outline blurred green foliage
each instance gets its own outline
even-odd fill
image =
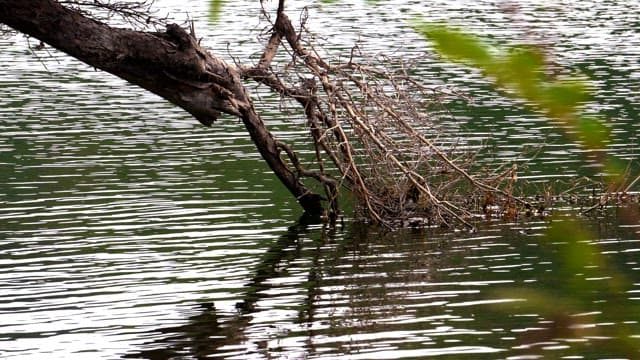
[[[414,28],[432,42],[436,51],[442,56],[450,60],[476,68],[493,81],[497,87],[506,89],[515,98],[524,100],[549,118],[560,123],[572,130],[564,133],[583,145],[585,149],[593,154],[603,166],[603,173],[608,175],[611,190],[619,191],[624,183],[622,167],[611,157],[602,152],[609,141],[609,129],[604,120],[596,116],[584,114],[581,107],[591,99],[590,91],[587,79],[581,76],[557,76],[546,59],[544,51],[537,46],[492,46],[487,42],[473,35],[447,25],[426,23],[416,18],[413,23]]]
[[[581,106],[590,99],[589,88],[586,80],[577,76],[561,78],[557,77],[547,64],[544,51],[535,46],[518,46],[502,47],[492,46],[477,37],[446,25],[426,23],[420,20],[414,20],[414,28],[432,42],[437,52],[450,60],[477,68],[485,75],[493,80],[498,87],[508,89],[513,97],[525,100],[550,118],[561,122],[577,131],[566,134],[575,134],[576,138],[588,149],[598,150],[604,147],[608,138],[608,129],[603,120],[595,117],[584,117],[581,112]]]
[[[515,309],[503,304],[498,307],[500,311],[534,313],[553,322],[534,335],[524,341],[529,344],[561,339],[600,339],[597,346],[599,352],[612,356],[630,358],[639,358],[640,342],[629,328],[629,320],[640,316],[640,305],[635,305],[627,298],[632,282],[624,276],[624,272],[613,267],[591,241],[595,238],[580,221],[573,219],[553,220],[541,244],[543,249],[549,244],[564,244],[562,251],[544,255],[546,260],[559,264],[561,270],[541,279],[537,287],[514,287],[503,289],[491,295],[503,299],[526,299],[526,302],[514,302]],[[593,151],[603,166],[605,173],[622,175],[624,167],[618,160],[594,151],[604,149],[609,140],[609,131],[603,120],[595,116],[585,116],[580,106],[590,99],[589,88],[585,80],[577,77],[559,79],[547,65],[543,51],[535,46],[495,47],[469,33],[441,24],[429,24],[415,19],[414,28],[432,42],[437,53],[449,60],[477,68],[498,87],[507,89],[513,97],[525,100],[551,119],[565,124],[588,151]],[[620,189],[621,178],[614,176],[609,179],[611,189]],[[575,355],[584,356],[583,350],[576,350]],[[612,323],[616,326],[603,326]]]
[[[588,87],[585,81],[577,77],[560,79],[554,76],[547,66],[544,52],[535,46],[522,46],[500,47],[492,46],[472,35],[446,25],[426,23],[416,20],[413,25],[417,31],[433,42],[436,51],[441,55],[453,61],[472,66],[480,70],[487,76],[493,79],[497,86],[509,89],[514,96],[526,100],[544,112],[550,117],[574,125],[580,115],[580,106],[589,99]]]
[[[210,22],[210,23],[215,24],[219,19],[222,13],[222,11],[223,7],[226,2],[225,0],[210,0],[209,3],[209,7],[208,18]]]
[[[526,339],[520,339],[525,346],[516,347],[511,350],[516,356],[531,352],[536,353],[551,342],[569,345],[568,349],[561,353],[549,352],[544,358],[566,358],[566,356],[583,356],[587,354],[598,357],[636,359],[640,348],[640,339],[633,337],[637,324],[633,321],[640,316],[640,305],[626,298],[632,289],[632,283],[623,270],[615,267],[599,250],[597,245],[593,244],[593,236],[587,229],[587,224],[571,218],[553,221],[544,237],[540,242],[542,259],[555,263],[555,271],[537,279],[537,283],[522,287],[511,287],[492,292],[490,296],[495,298],[521,300],[508,303],[495,304],[495,310],[511,314],[537,314],[539,323],[526,332]]]

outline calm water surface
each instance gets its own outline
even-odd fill
[[[262,162],[238,120],[226,117],[207,130],[186,114],[158,98],[109,75],[94,70],[52,50],[31,53],[22,35],[0,39],[0,300],[0,359],[73,359],[310,358],[388,359],[400,358],[503,359],[517,351],[535,358],[605,358],[607,340],[584,333],[559,334],[528,349],[520,345],[551,327],[549,320],[528,307],[505,307],[518,303],[499,289],[525,289],[537,284],[553,286],[563,242],[540,243],[548,219],[533,219],[520,224],[485,223],[476,234],[407,230],[390,233],[354,223],[349,217],[335,229],[301,220],[299,208]],[[529,162],[529,173],[523,177],[539,182],[599,173],[598,166],[582,160],[580,150],[545,120],[525,111],[525,106],[492,91],[477,71],[444,63],[430,53],[430,46],[408,28],[405,20],[420,12],[430,21],[448,20],[491,38],[498,44],[514,41],[546,43],[557,62],[594,79],[595,99],[586,109],[608,115],[612,138],[608,151],[625,160],[638,161],[640,124],[640,9],[635,1],[565,1],[561,3],[478,1],[389,1],[374,5],[353,1],[311,7],[309,25],[327,40],[326,52],[337,53],[359,40],[371,53],[382,52],[417,61],[416,74],[434,85],[455,86],[471,93],[474,104],[452,104],[455,119],[469,143],[484,141],[495,149],[482,162]],[[614,300],[603,294],[584,308],[584,327],[617,331],[625,326],[628,334],[640,336],[638,305],[640,298],[640,226],[635,218],[624,220],[614,214],[589,223],[593,245],[626,274],[630,286]],[[188,10],[206,44],[227,58],[254,59],[261,46],[254,40],[265,23],[257,22],[257,1],[229,1],[218,24],[207,24],[207,1],[190,1]],[[281,138],[294,140],[300,133],[275,110],[278,99],[265,98],[265,119]],[[616,300],[625,311],[606,321],[590,321],[588,314],[603,312],[604,304]],[[164,0],[156,4],[182,21],[186,16],[183,2]],[[531,161],[525,150],[545,144],[544,151]],[[600,284],[611,279],[603,277],[589,280]],[[635,203],[627,211],[639,211]]]

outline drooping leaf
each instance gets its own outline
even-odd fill
[[[586,85],[582,82],[576,81],[557,80],[545,85],[543,90],[541,103],[547,110],[549,115],[554,118],[563,119],[577,112],[579,105],[588,100],[589,97]]]
[[[210,0],[209,3],[209,21],[214,24],[217,22],[221,15],[223,6],[226,1],[224,0]]]
[[[414,27],[417,31],[433,42],[436,49],[440,54],[454,61],[461,62],[478,67],[485,70],[494,60],[489,50],[489,46],[485,44],[474,36],[445,25],[429,24],[422,22],[415,22]]]
[[[531,46],[505,47],[501,49],[492,48],[483,41],[472,35],[445,25],[429,24],[418,20],[414,22],[414,28],[432,42],[437,52],[453,61],[473,66],[492,78],[496,85],[509,88],[513,91],[515,96],[525,99],[538,107],[551,117],[562,120],[566,120],[576,115],[579,106],[588,99],[588,90],[586,84],[577,80],[554,80],[545,75],[545,64],[544,53],[538,48]]]
[[[566,243],[565,248],[557,253],[559,264],[561,265],[557,275],[565,285],[575,285],[579,284],[577,274],[583,274],[590,267],[600,265],[601,261],[601,257],[588,242],[591,236],[581,223],[577,221],[567,220],[555,220],[547,231],[545,242],[555,244]]]
[[[606,145],[607,140],[610,134],[609,129],[605,126],[603,122],[596,118],[592,117],[581,117],[578,122],[578,126],[577,127],[582,138],[588,148],[593,149],[603,149]]]
[[[544,77],[543,72],[544,59],[542,53],[531,47],[517,48],[511,51],[505,58],[504,62],[499,62],[500,69],[497,69],[498,73],[494,75],[500,82],[508,85],[518,92],[520,96],[530,101],[536,101],[539,97],[539,91]]]

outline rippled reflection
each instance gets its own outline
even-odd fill
[[[158,98],[120,80],[87,67],[54,51],[30,53],[23,36],[0,38],[0,240],[0,358],[12,359],[196,358],[210,355],[221,358],[402,358],[503,359],[509,349],[540,357],[565,356],[578,353],[598,359],[597,347],[604,339],[561,337],[530,344],[554,326],[537,312],[520,310],[520,298],[496,296],[498,289],[521,289],[552,282],[559,265],[553,256],[563,244],[542,244],[538,241],[549,219],[532,219],[518,224],[486,223],[474,234],[411,230],[389,233],[350,221],[333,229],[298,220],[299,209],[259,158],[241,125],[234,118],[222,118],[210,129],[203,128],[190,116]],[[452,21],[498,42],[531,40],[549,45],[558,62],[593,78],[595,98],[586,111],[600,111],[608,117],[613,140],[608,150],[623,160],[637,161],[638,148],[639,10],[633,1],[594,1],[557,4],[522,1],[514,13],[507,2],[479,1],[397,1],[366,5],[360,2],[313,3],[309,26],[329,42],[325,50],[336,54],[358,40],[371,52],[385,52],[416,62],[416,75],[434,86],[457,86],[473,95],[474,103],[450,103],[453,134],[472,145],[485,144],[492,152],[478,161],[528,164],[528,179],[546,186],[549,179],[566,180],[600,171],[590,162],[585,167],[579,145],[569,142],[553,125],[496,91],[476,71],[444,63],[430,54],[429,45],[410,30],[405,21],[418,12],[430,20]],[[256,21],[259,10],[254,1],[227,1],[225,15],[214,26],[206,23],[206,0],[188,3],[203,42],[227,58],[252,59],[261,47],[254,39],[263,26]],[[628,204],[623,212],[593,222],[594,245],[628,275],[633,285],[621,303],[638,303],[638,260],[640,229],[637,202]],[[278,136],[294,140],[300,131],[277,111],[277,100],[266,97],[259,107]],[[184,2],[161,0],[157,5],[184,21]],[[619,323],[593,323],[588,313],[578,314],[585,327],[617,330]],[[636,314],[624,313],[617,317],[639,335]],[[290,2],[292,15],[303,3]]]
[[[350,225],[346,233],[342,230],[309,227],[301,223],[291,228],[269,247],[256,266],[250,281],[244,285],[245,290],[231,313],[207,303],[197,305],[186,325],[156,328],[153,333],[167,334],[163,338],[143,344],[144,350],[129,353],[127,357],[152,359],[173,357],[202,358],[212,354],[228,358],[280,357],[331,358],[341,356],[358,359],[439,356],[453,359],[487,357],[479,354],[502,354],[509,348],[521,349],[526,355],[528,348],[520,345],[530,343],[552,323],[540,315],[522,310],[506,313],[499,308],[508,303],[516,304],[522,299],[493,297],[497,288],[526,288],[533,283],[545,281],[555,266],[550,255],[559,249],[541,248],[536,235],[527,235],[528,229],[544,224],[540,222],[510,229],[487,229],[477,234],[453,237],[432,231],[379,232],[369,227]],[[583,340],[576,344],[559,340],[534,352],[555,352],[585,345]],[[623,245],[619,242],[608,244],[606,252],[616,248],[637,251],[638,240]],[[629,255],[616,258],[627,264],[637,264]],[[588,351],[597,356],[597,348]]]

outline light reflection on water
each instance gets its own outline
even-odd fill
[[[517,300],[489,297],[492,289],[536,283],[555,270],[537,241],[547,222],[539,219],[516,225],[487,224],[476,234],[450,234],[438,231],[385,233],[350,223],[336,229],[297,223],[299,209],[264,166],[238,121],[225,117],[208,130],[187,115],[154,96],[58,54],[40,56],[47,68],[26,52],[23,39],[18,37],[2,40],[0,62],[0,282],[0,356],[8,359],[61,358],[188,358],[208,354],[231,358],[330,358],[344,355],[354,359],[440,356],[453,359],[502,358],[505,350],[517,346],[520,336],[541,325],[537,314],[515,312],[507,315],[494,310],[496,305]],[[579,3],[533,12],[536,2],[521,4],[521,23],[510,21],[493,2],[396,2],[370,6],[352,3],[312,7],[310,28],[325,32],[335,52],[360,38],[372,52],[392,50],[397,56],[420,57],[419,75],[439,85],[446,80],[471,92],[476,102],[469,107],[456,108],[456,119],[464,123],[464,134],[475,141],[492,139],[496,149],[489,161],[522,160],[523,147],[549,143],[530,167],[532,180],[575,176],[581,153],[543,119],[523,112],[523,107],[492,91],[475,71],[441,63],[431,55],[423,56],[430,48],[399,20],[420,11],[433,20],[452,20],[499,41],[528,33],[527,25],[540,30],[539,38],[560,47],[558,60],[597,79],[597,109],[611,118],[614,152],[622,159],[637,159],[638,145],[638,8],[622,2],[593,2],[587,9]],[[229,2],[220,23],[209,28],[198,18],[203,43],[222,50],[230,40],[231,55],[244,59],[261,48],[251,41],[235,47],[239,39],[255,39],[254,26],[239,27],[237,23],[258,12],[254,2]],[[598,245],[620,265],[637,275],[638,223],[618,226],[618,220],[604,219],[598,226]],[[295,137],[297,131],[265,104],[266,118],[282,137]],[[556,341],[545,350],[561,355],[572,342]],[[206,11],[206,2],[199,2],[191,8],[192,16]],[[182,3],[160,0],[159,6],[182,7]]]

